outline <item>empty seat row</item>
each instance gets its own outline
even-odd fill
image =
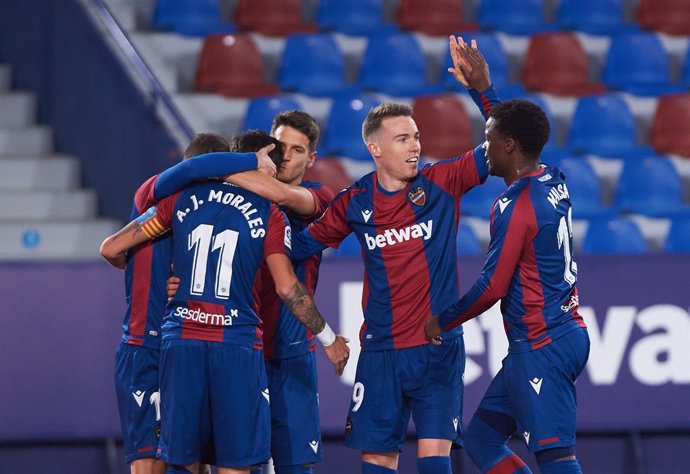
[[[624,0],[561,0],[554,22],[546,20],[544,0],[481,0],[477,14],[477,24],[466,21],[462,0],[400,0],[393,25],[385,21],[383,0],[319,0],[316,15],[316,23],[305,22],[300,0],[238,0],[231,22],[222,22],[220,0],[158,0],[152,22],[152,28],[176,31],[181,34],[202,36],[237,29],[275,36],[285,36],[299,32],[322,30],[356,35],[369,34],[400,28],[432,35],[445,35],[455,31],[496,30],[512,34],[525,35],[560,29],[568,29],[597,34],[607,34],[637,27],[624,21]],[[637,10],[636,20],[642,27],[670,34],[690,34],[690,9],[686,0],[641,0]]]

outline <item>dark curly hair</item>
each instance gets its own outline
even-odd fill
[[[549,139],[550,129],[548,118],[540,107],[529,101],[519,99],[504,102],[496,105],[490,113],[490,117],[494,119],[494,129],[504,138],[511,138],[516,141],[521,151],[528,157],[538,159],[543,148]]]
[[[275,117],[272,123],[271,130],[271,135],[275,135],[276,129],[281,126],[288,126],[297,130],[306,136],[309,141],[309,152],[315,151],[319,141],[320,135],[320,129],[318,124],[312,116],[305,112],[298,110],[290,110],[282,112]]]
[[[269,154],[269,156],[276,166],[281,165],[283,158],[283,153],[282,144],[275,138],[260,130],[251,130],[235,136],[229,140],[229,151],[241,153],[257,152],[262,148],[274,143],[275,147]]]

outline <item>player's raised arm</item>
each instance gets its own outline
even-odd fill
[[[290,260],[283,254],[273,254],[266,257],[266,262],[275,284],[276,292],[290,310],[310,332],[316,336],[323,346],[327,356],[334,367],[337,374],[341,375],[349,357],[348,339],[334,333],[318,310],[311,296],[304,285],[295,276]]]

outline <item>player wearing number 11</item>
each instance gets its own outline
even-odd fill
[[[575,453],[576,397],[574,382],[585,366],[589,352],[589,339],[585,325],[578,312],[577,267],[572,258],[572,209],[564,175],[555,167],[540,165],[539,156],[549,136],[549,122],[540,108],[523,99],[495,105],[487,121],[484,147],[490,174],[503,177],[509,188],[496,201],[491,212],[491,241],[484,270],[469,292],[453,305],[427,322],[425,329],[427,340],[439,344],[442,330],[447,331],[486,311],[499,300],[509,342],[509,352],[500,370],[489,387],[468,427],[465,438],[465,449],[483,473],[530,473],[529,467],[505,445],[516,430],[525,438],[529,448],[535,455],[542,474],[573,474],[581,472]]]

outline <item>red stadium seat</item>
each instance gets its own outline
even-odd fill
[[[422,138],[422,155],[438,159],[450,158],[474,148],[470,118],[462,102],[456,97],[452,95],[435,95],[433,96],[423,96],[416,99],[413,104],[413,117],[417,124]]]
[[[270,36],[286,36],[296,33],[305,33],[317,31],[316,25],[304,22],[302,17],[300,0],[239,0],[235,10],[235,23],[239,29],[252,31]]]
[[[463,6],[461,0],[401,0],[397,13],[397,22],[401,28],[431,35],[438,35],[445,36],[460,31],[474,31],[478,30],[478,25],[464,22]]]
[[[658,153],[675,154],[690,158],[690,94],[685,94],[667,95],[660,98],[657,107],[650,132],[650,143]]]
[[[547,33],[533,36],[530,41],[521,74],[521,81],[528,90],[536,91],[565,96],[578,96],[599,93],[605,90],[603,84],[590,82],[587,55],[576,35],[569,33]]]
[[[640,0],[639,6],[636,15],[637,21],[643,28],[673,35],[690,35],[690,1],[686,0]]]
[[[313,166],[307,169],[303,180],[321,183],[329,188],[335,193],[337,193],[348,186],[353,182],[339,159],[330,157],[317,158]]]
[[[265,83],[263,64],[260,52],[250,37],[243,35],[225,35],[221,34],[207,37],[204,42],[198,63],[195,81],[195,90],[200,91],[214,92],[233,97],[254,97],[264,95],[271,95],[277,92],[278,88],[274,85],[269,85]]]

